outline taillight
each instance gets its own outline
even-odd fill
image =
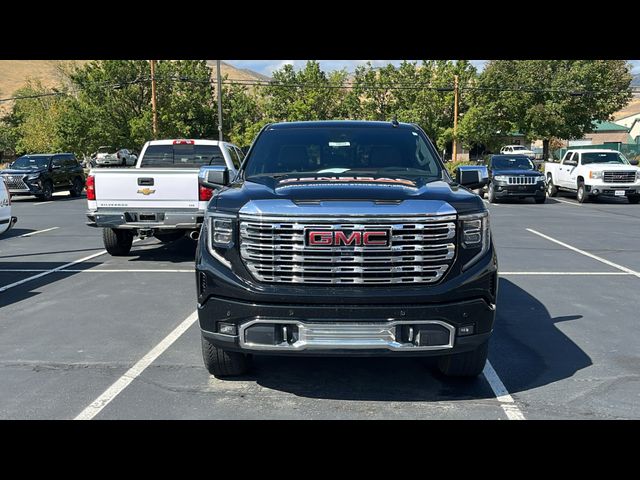
[[[87,200],[96,200],[95,185],[95,178],[93,175],[89,175],[86,180],[86,190]]]
[[[202,201],[209,201],[211,198],[213,194],[213,189],[200,185],[199,186],[199,200]]]
[[[196,141],[192,140],[186,140],[182,139],[180,140],[174,140],[173,143],[175,145],[194,145]]]

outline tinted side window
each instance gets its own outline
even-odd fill
[[[68,156],[66,156],[64,162],[65,166],[69,168],[73,168],[77,166],[77,161],[74,156],[70,155]]]
[[[55,157],[54,157],[51,163],[52,167],[53,166],[61,167],[64,166],[64,158],[59,156]]]
[[[236,147],[235,148],[238,154],[238,156],[241,163],[244,159],[244,154],[240,148]]]
[[[234,165],[236,169],[239,168],[240,164],[240,160],[238,154],[236,150],[233,146],[229,145],[228,146],[228,151],[231,157],[233,165]]]

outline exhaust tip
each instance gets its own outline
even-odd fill
[[[189,233],[189,238],[190,238],[195,241],[199,239],[200,232],[198,231],[193,231]]]

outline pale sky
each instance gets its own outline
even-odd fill
[[[297,69],[305,65],[308,60],[224,60],[228,63],[239,68],[246,68],[268,76],[270,76],[274,70],[281,68],[284,64],[292,64]],[[358,65],[366,64],[367,60],[319,60],[322,70],[328,71],[346,68],[348,72],[353,72]],[[375,66],[383,66],[390,63],[396,65],[400,64],[401,60],[369,60]],[[640,60],[630,60],[633,67],[632,72],[635,74],[640,73]],[[482,70],[486,60],[470,60],[479,70]]]

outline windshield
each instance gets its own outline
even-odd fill
[[[628,160],[619,152],[586,152],[582,154],[582,164],[584,165],[597,163],[618,164],[629,164]]]
[[[424,176],[436,179],[442,178],[442,170],[439,162],[431,152],[426,142],[418,132],[407,128],[332,127],[309,127],[278,129],[270,129],[262,133],[252,150],[245,169],[245,178],[261,175],[282,175],[297,172],[331,174],[352,174],[387,175],[391,174],[412,177]]]
[[[141,168],[197,168],[207,165],[218,165],[222,166],[226,165],[225,161],[220,149],[217,145],[208,145],[179,144],[175,145],[150,145],[146,150],[142,159]]]
[[[29,168],[34,169],[47,168],[50,157],[41,157],[25,156],[17,158],[13,164],[12,168]]]
[[[108,146],[98,147],[97,153],[110,153],[113,149],[113,148]]]
[[[520,169],[531,170],[535,169],[535,168],[531,161],[526,157],[519,156],[521,157],[494,157],[492,160],[492,168],[497,169]]]

